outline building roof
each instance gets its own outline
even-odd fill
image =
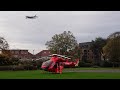
[[[35,55],[38,56],[48,56],[52,54],[48,52],[50,52],[50,50],[43,50],[41,51]]]
[[[81,44],[91,44],[93,42],[84,42],[82,43],[78,43]]]
[[[90,47],[92,43],[93,42],[82,42],[84,43],[79,43],[79,46],[82,48],[90,48]]]
[[[20,50],[25,51],[29,51],[26,49],[8,49],[8,51],[22,51]],[[6,51],[7,51],[7,50],[6,49]]]

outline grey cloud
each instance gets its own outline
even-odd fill
[[[46,46],[45,45],[46,41],[49,41],[54,34],[58,34],[61,33],[66,30],[66,31],[70,31],[74,34],[79,44],[79,42],[83,42],[90,41],[100,36],[104,38],[107,38],[108,35],[116,31],[120,31],[120,12],[118,11],[32,11],[34,12],[28,11],[6,11],[2,12],[1,10],[0,15],[0,35],[4,36],[7,39],[11,46],[11,48],[14,48],[15,45],[18,48],[26,48],[30,50],[31,52],[34,48],[36,51],[36,52],[40,50],[45,49]],[[26,15],[31,15],[29,16],[35,15],[36,13],[39,17],[36,19],[30,20],[25,18]]]

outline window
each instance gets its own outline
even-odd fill
[[[28,54],[27,50],[26,52],[25,50],[24,54]]]
[[[84,52],[87,52],[87,50],[84,50]]]
[[[19,51],[15,51],[15,54],[19,54]]]
[[[11,51],[12,54],[14,54],[14,51]]]
[[[86,48],[88,48],[88,45],[86,45]]]
[[[24,54],[24,51],[21,51],[21,54]]]
[[[43,53],[46,54],[46,52]]]
[[[15,58],[18,58],[18,55],[14,55]]]
[[[21,54],[28,54],[28,52],[26,51],[21,51]]]

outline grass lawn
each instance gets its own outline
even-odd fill
[[[52,73],[41,70],[37,70],[25,71],[0,71],[0,79],[120,79],[120,72],[113,72],[115,73],[111,72],[64,72],[64,71],[76,69],[77,70],[94,70],[98,69],[102,70],[107,69],[113,69],[111,68],[68,68],[64,69],[64,70],[62,74],[52,74]]]
[[[73,70],[120,70],[120,68],[110,68],[112,67],[106,68],[100,68],[102,67],[98,68],[94,68],[90,67],[89,68],[83,67],[79,67],[81,68],[65,68],[65,70],[70,70],[68,69]]]

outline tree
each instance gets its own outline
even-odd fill
[[[115,36],[117,37],[109,38],[109,39],[107,43],[103,48],[103,51],[106,57],[109,61],[113,63],[113,68],[115,63],[120,65],[120,36]]]
[[[3,37],[0,37],[0,49],[2,52],[2,54],[0,54],[0,65],[7,65],[11,62],[9,60],[10,58],[9,57],[10,53],[9,52],[5,53],[4,50],[6,50],[10,47],[9,46],[7,42]]]
[[[2,37],[0,37],[0,49],[2,52],[4,54],[10,57],[11,55],[10,51],[6,49],[9,49],[9,45],[7,41]]]
[[[76,40],[73,34],[69,31],[68,32],[64,31],[64,32],[60,34],[56,34],[53,36],[51,41],[47,41],[45,45],[47,45],[47,47],[50,51],[51,50],[52,53],[65,54],[66,55],[67,54],[69,50],[71,50],[76,49],[74,48],[78,45]]]
[[[73,49],[68,51],[67,54],[68,57],[71,58],[72,61],[76,61],[74,60],[78,59],[80,60],[80,57],[82,49],[78,46],[77,46]]]
[[[101,59],[101,56],[103,52],[102,48],[106,45],[107,40],[102,38],[103,37],[99,37],[94,40],[92,40],[92,43],[91,48],[93,52],[94,56],[94,59],[95,63],[99,63]]]
[[[9,45],[7,41],[2,37],[0,37],[0,50],[5,50],[9,48]]]
[[[8,65],[9,63],[9,57],[4,54],[0,54],[0,66],[4,65]]]

